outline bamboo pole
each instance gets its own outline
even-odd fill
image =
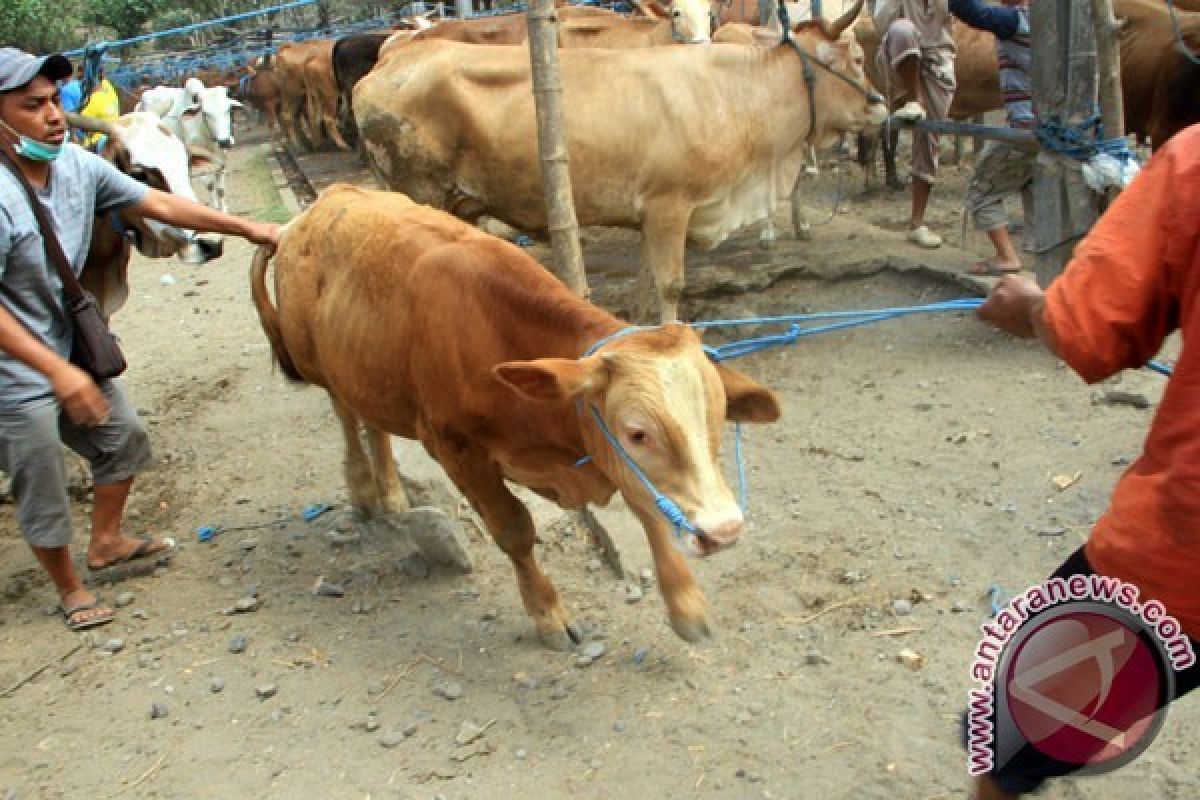
[[[1096,40],[1099,100],[1106,138],[1119,138],[1125,135],[1123,103],[1120,75],[1120,59],[1119,36],[1120,26],[1114,16],[1112,0],[1091,0],[1094,35]]]
[[[529,45],[532,73],[532,82],[537,118],[539,151],[542,168],[543,187],[547,211],[547,223],[553,254],[553,271],[573,291],[581,297],[587,297],[589,293],[578,236],[578,230],[569,171],[569,156],[566,141],[560,73],[557,55],[557,18],[553,0],[532,0],[528,13]]]
[[[1094,43],[1090,2],[1035,2],[1030,4],[1031,27],[1034,33],[1032,59],[1034,104],[1039,117],[1056,118],[1069,125],[1079,125],[1093,116],[1096,99],[1096,76]],[[1035,251],[1035,272],[1041,285],[1046,286],[1064,269],[1077,243],[1095,223],[1097,211],[1093,195],[1082,178],[1082,164],[1044,152],[1035,161],[1033,187],[1036,209],[1032,216]]]

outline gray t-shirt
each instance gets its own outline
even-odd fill
[[[72,323],[65,310],[61,280],[55,267],[47,261],[39,227],[23,188],[7,167],[0,163],[0,303],[41,341],[64,357],[69,356],[73,337]],[[149,188],[120,172],[111,163],[73,144],[67,144],[59,157],[52,163],[47,187],[37,192],[52,222],[60,243],[77,276],[81,273],[86,259],[96,215],[141,202]],[[0,352],[0,411],[10,411],[45,401],[54,393],[46,377],[5,353]]]

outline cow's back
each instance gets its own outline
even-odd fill
[[[745,167],[724,157],[734,148],[763,148],[764,125],[750,124],[738,102],[767,107],[766,89],[745,77],[774,55],[768,48],[715,45],[703,47],[664,47],[635,50],[565,50],[559,55],[566,105],[566,121],[577,213],[585,225],[631,225],[639,220],[638,191],[671,191],[704,202],[710,186],[731,186],[743,177],[732,173]],[[452,208],[458,194],[475,199],[510,223],[532,230],[544,228],[545,221],[528,55],[524,48],[475,46],[449,42],[416,42],[388,53],[354,91],[354,109],[367,150],[380,176],[390,187],[439,208]],[[797,148],[803,131],[797,129]]]
[[[544,332],[522,336],[521,325],[532,325],[537,314],[497,314],[507,295],[521,295],[552,305],[557,297],[567,307],[583,306],[559,281],[517,247],[487,235],[461,221],[395,193],[366,190],[337,183],[324,191],[316,203],[287,226],[276,254],[275,285],[280,331],[289,361],[304,379],[323,387],[366,421],[395,434],[418,439],[418,425],[485,417],[492,408],[507,406],[495,396],[506,391],[491,375],[490,367],[502,361],[554,353]]]

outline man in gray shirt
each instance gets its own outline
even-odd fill
[[[67,627],[76,630],[112,621],[115,612],[84,587],[70,560],[71,519],[61,441],[89,460],[95,485],[91,535],[85,563],[92,569],[163,555],[170,545],[166,540],[136,539],[121,534],[121,521],[133,479],[151,460],[147,433],[116,381],[96,382],[69,361],[73,332],[58,272],[46,257],[40,230],[22,187],[8,168],[0,165],[0,467],[10,475],[19,524],[36,557],[56,585]],[[78,276],[85,263],[96,213],[128,207],[141,216],[186,229],[235,235],[260,244],[277,244],[279,226],[236,218],[176,195],[155,190],[128,177],[105,160],[67,142],[67,127],[56,82],[69,77],[72,67],[63,56],[36,57],[13,48],[0,48],[0,144],[39,195],[66,255]]]

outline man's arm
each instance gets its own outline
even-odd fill
[[[1014,8],[991,5],[981,0],[949,0],[949,11],[970,27],[993,33],[1000,39],[1010,39],[1017,34],[1020,24],[1020,13]]]
[[[192,230],[238,236],[259,244],[277,245],[279,238],[280,226],[270,223],[260,223],[225,213],[180,196],[151,188],[142,200],[131,207],[134,212],[175,226]]]
[[[109,405],[107,399],[88,374],[69,362],[45,345],[26,329],[7,309],[0,305],[0,350],[42,374],[49,380],[57,397],[73,422],[83,425],[97,425],[107,421],[109,413]]]

